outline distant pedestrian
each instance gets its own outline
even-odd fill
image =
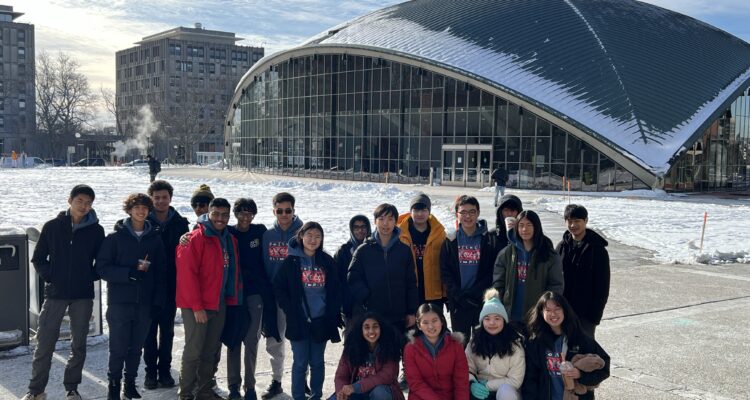
[[[217,361],[217,353],[221,347],[220,339],[224,325],[227,305],[242,305],[243,296],[243,286],[240,268],[238,261],[239,253],[236,240],[226,228],[230,218],[230,203],[224,198],[214,198],[209,205],[209,212],[199,217],[198,227],[189,233],[189,242],[179,246],[177,252],[177,279],[176,302],[181,311],[185,332],[185,346],[183,352],[178,395],[182,399],[214,399],[216,395],[211,387]]]
[[[508,312],[511,322],[520,323],[525,319],[527,313],[545,291],[551,291],[562,294],[564,286],[561,258],[554,250],[552,242],[543,232],[540,218],[535,212],[527,210],[519,213],[516,225],[509,234],[510,244],[503,249],[498,255],[494,266],[494,280],[493,284]]]
[[[448,306],[451,318],[451,327],[454,332],[461,332],[467,341],[471,338],[472,327],[477,324],[478,317],[482,307],[483,293],[492,286],[494,264],[497,254],[495,235],[487,231],[487,222],[480,218],[479,202],[475,197],[464,195],[458,198],[453,209],[459,222],[456,232],[449,235],[442,248],[440,262],[443,282],[447,288]]]
[[[529,337],[526,345],[525,354],[526,370],[521,392],[524,400],[545,399],[560,400],[567,399],[594,400],[594,395],[591,389],[605,380],[610,375],[610,357],[594,339],[584,333],[580,328],[577,317],[565,298],[559,293],[547,291],[543,293],[531,310],[528,320]]]
[[[141,397],[136,388],[135,380],[137,376],[142,349],[151,324],[151,317],[154,307],[164,307],[166,286],[165,277],[165,256],[160,227],[147,220],[149,213],[153,208],[153,201],[145,193],[132,194],[126,198],[122,209],[130,216],[117,222],[113,233],[109,234],[103,243],[98,255],[96,267],[102,279],[107,282],[107,300],[108,306],[106,317],[109,327],[108,400],[119,400],[121,382],[124,366],[124,379],[123,396],[129,399]]]
[[[284,311],[286,318],[285,337],[290,341],[293,356],[292,371],[292,399],[297,400],[321,400],[325,375],[325,367],[324,352],[328,341],[335,343],[340,342],[338,330],[341,306],[338,276],[333,258],[323,251],[324,231],[318,222],[306,222],[290,241],[287,256],[273,280],[274,293],[280,308]],[[309,367],[310,373],[310,395],[306,394],[306,373]]]
[[[471,400],[520,400],[520,389],[525,373],[525,356],[522,336],[509,322],[506,310],[498,298],[496,289],[490,289],[485,294],[485,301],[479,316],[479,325],[475,330],[472,338],[466,349],[466,354],[468,361],[471,385]]]
[[[495,188],[494,207],[498,207],[498,199],[504,195],[506,185],[509,178],[508,172],[499,164],[498,164],[497,168],[491,172],[491,177],[495,183]]]
[[[348,326],[352,316],[352,297],[347,280],[348,272],[353,255],[359,246],[363,244],[366,238],[370,237],[371,233],[371,225],[369,220],[365,215],[358,214],[351,218],[349,222],[349,226],[350,236],[348,241],[341,245],[334,255],[334,259],[336,263],[340,279],[340,285],[342,292],[342,310],[345,325]]]
[[[585,207],[571,203],[565,208],[564,217],[567,230],[563,235],[562,241],[558,244],[556,249],[562,259],[565,284],[564,295],[579,318],[582,330],[594,339],[596,326],[600,323],[609,294],[610,284],[610,262],[608,252],[606,248],[608,241],[594,231],[587,228],[588,218],[588,213]]]
[[[18,155],[15,150],[12,150],[11,155],[12,162],[12,166],[13,168],[17,168],[18,164],[17,166]]]
[[[335,376],[335,392],[328,400],[404,400],[403,393],[397,381],[401,348],[400,340],[391,326],[376,314],[367,312],[353,320],[345,339],[343,352],[341,356]]]
[[[447,400],[470,399],[468,362],[462,344],[464,340],[463,336],[460,332],[452,333],[447,329],[447,324],[441,308],[426,302],[417,309],[417,326],[418,330],[404,349],[404,363],[407,380],[409,384],[409,400]]]
[[[154,182],[155,179],[157,175],[161,170],[161,162],[151,155],[147,155],[147,160],[149,169],[150,181],[150,182]]]
[[[86,356],[86,340],[93,308],[94,282],[100,278],[94,268],[94,262],[104,238],[104,231],[92,207],[95,197],[94,189],[86,185],[77,185],[71,190],[68,200],[69,210],[60,212],[57,217],[45,223],[42,229],[31,261],[40,277],[45,283],[44,300],[39,317],[39,324],[36,336],[37,345],[33,355],[32,372],[28,393],[24,396],[23,400],[43,400],[46,396],[44,392],[48,382],[52,359],[64,314],[68,313],[71,335],[71,351],[65,367],[63,382],[67,395],[66,400],[81,400],[77,389],[82,379],[82,372]]]
[[[143,356],[146,374],[144,384],[145,389],[154,389],[158,387],[172,387],[176,384],[171,374],[171,367],[174,332],[174,322],[176,314],[176,266],[175,259],[180,237],[189,231],[189,221],[180,215],[178,211],[171,206],[173,195],[173,187],[165,180],[156,180],[148,187],[148,193],[154,203],[154,208],[147,219],[155,226],[159,226],[166,256],[165,270],[166,274],[165,288],[166,292],[164,307],[155,307],[152,314],[152,321],[145,342]]]

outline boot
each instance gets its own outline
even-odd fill
[[[243,397],[240,392],[239,385],[230,385],[229,388],[229,394],[227,398],[229,400],[241,400],[244,398]]]
[[[171,388],[175,386],[175,381],[173,377],[171,375],[171,371],[169,370],[164,370],[166,371],[159,372],[158,382],[160,387],[163,388]]]
[[[121,384],[120,380],[116,380],[110,379],[108,385],[108,391],[107,400],[121,400],[120,393],[121,388]]]
[[[157,388],[158,386],[157,375],[155,372],[151,373],[152,372],[147,372],[144,381],[144,388],[147,389],[152,390]]]
[[[127,378],[126,378],[123,390],[123,396],[127,399],[139,399],[143,397],[138,393],[135,382],[135,378]]]

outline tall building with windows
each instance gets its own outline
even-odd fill
[[[489,185],[489,172],[498,165],[510,172],[510,187],[553,190],[614,191],[644,188],[662,188],[675,191],[718,190],[747,190],[750,186],[750,44],[693,18],[636,0],[548,0],[544,1],[414,0],[386,8],[338,25],[294,48],[264,58],[245,75],[234,93],[225,123],[226,157],[239,167],[266,173],[360,180],[427,183],[431,179],[447,185],[476,186]]]
[[[34,25],[14,21],[24,13],[15,12],[12,6],[0,5],[0,154],[7,155],[13,151],[31,153],[35,151],[33,136],[36,130],[35,109],[35,68]]]
[[[197,152],[222,152],[224,147],[222,126],[227,105],[236,85],[244,73],[264,55],[264,48],[236,45],[240,39],[233,33],[205,29],[197,22],[193,28],[179,27],[145,37],[134,47],[116,52],[116,104],[120,126],[126,136],[142,134],[148,142],[149,151],[161,159],[168,158],[179,161],[195,161]],[[159,128],[152,129],[156,124],[147,125],[149,111]]]

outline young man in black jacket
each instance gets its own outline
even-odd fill
[[[104,238],[104,232],[92,207],[95,196],[94,190],[86,185],[76,185],[71,191],[68,201],[69,209],[60,213],[57,217],[47,222],[43,227],[31,261],[45,283],[45,298],[39,318],[39,325],[36,337],[37,344],[32,363],[32,375],[25,400],[40,400],[46,397],[44,393],[48,381],[52,358],[65,312],[69,313],[71,334],[71,354],[66,365],[63,383],[69,400],[77,400],[81,398],[76,388],[82,381],[82,371],[86,356],[86,340],[93,308],[94,288],[93,282],[99,279],[94,267],[94,261]]]
[[[563,234],[563,238],[556,248],[562,259],[564,280],[564,295],[579,318],[581,329],[594,339],[596,326],[600,323],[608,298],[610,286],[610,263],[608,253],[606,249],[608,242],[593,230],[587,228],[588,216],[586,208],[580,205],[570,204],[564,209],[564,215],[567,231]]]
[[[160,227],[166,258],[165,268],[166,274],[166,293],[164,306],[153,310],[151,323],[145,343],[143,356],[146,374],[144,385],[145,389],[154,389],[160,386],[166,388],[172,387],[176,384],[171,374],[171,367],[176,309],[175,297],[176,289],[176,275],[175,256],[180,237],[189,230],[188,220],[180,215],[171,205],[173,193],[173,187],[165,180],[156,180],[148,187],[148,194],[153,201],[154,209],[149,213],[148,220],[154,225]]]
[[[418,304],[418,291],[413,256],[410,247],[399,240],[400,230],[396,226],[396,219],[399,215],[396,207],[390,204],[381,204],[374,211],[376,232],[354,251],[348,275],[348,282],[352,296],[354,318],[362,312],[371,311],[379,314],[400,333],[415,325],[415,315]]]
[[[471,337],[472,327],[478,322],[483,302],[484,292],[492,286],[493,273],[495,260],[498,252],[495,242],[495,235],[487,230],[487,221],[479,219],[480,206],[478,200],[472,196],[462,195],[457,200],[454,208],[459,224],[457,231],[447,237],[442,248],[440,260],[442,279],[447,288],[448,307],[451,317],[451,327],[454,332],[461,332],[466,340],[464,347]]]
[[[147,218],[153,207],[152,199],[144,193],[132,194],[125,200],[123,208],[129,217],[117,222],[113,233],[109,234],[104,241],[98,254],[96,268],[102,279],[107,282],[107,307],[106,318],[109,325],[108,400],[120,400],[120,388],[124,370],[123,396],[129,399],[141,397],[135,386],[141,353],[151,322],[151,315],[154,309],[165,306],[165,254],[159,226],[150,222]]]

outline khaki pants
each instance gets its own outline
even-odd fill
[[[184,308],[181,309],[185,334],[185,342],[180,373],[179,396],[184,397],[198,396],[211,393],[210,383],[214,373],[215,355],[221,344],[220,338],[224,325],[226,310],[226,305],[222,301],[218,311],[205,310],[208,318],[207,323],[201,324],[196,322],[193,310]]]

